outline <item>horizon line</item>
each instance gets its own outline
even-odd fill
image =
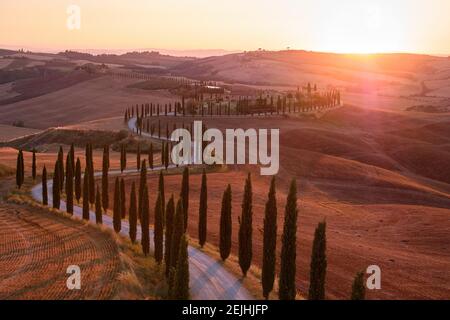
[[[266,49],[262,47],[255,49],[238,49],[234,50],[230,49],[214,48],[198,48],[194,49],[186,48],[182,49],[178,48],[174,49],[168,48],[139,48],[135,47],[131,48],[64,48],[58,47],[53,48],[13,45],[6,45],[0,44],[0,49],[17,51],[22,50],[34,53],[48,53],[55,54],[67,51],[73,51],[83,53],[88,53],[93,55],[110,54],[122,55],[122,54],[134,52],[158,52],[164,55],[176,56],[178,52],[180,57],[207,57],[212,55],[198,55],[200,56],[181,54],[185,53],[201,52],[205,53],[210,52],[222,53],[218,55],[223,55],[248,52],[262,51],[271,52],[294,51],[300,51],[316,53],[352,55],[370,55],[393,54],[401,54],[424,55],[443,57],[450,57],[450,53],[421,52],[419,51],[391,51],[369,52],[347,52],[306,49],[302,49],[287,47],[282,49],[268,48]]]

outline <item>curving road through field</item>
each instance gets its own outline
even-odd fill
[[[188,247],[189,258],[190,286],[191,298],[198,300],[254,300],[250,294],[243,286],[241,280],[229,272],[223,267],[221,262],[217,261],[201,251],[191,246]],[[32,188],[32,197],[38,201],[42,202],[42,184],[38,184]],[[128,221],[122,219],[122,226],[120,234],[128,237],[129,233],[129,226]],[[113,222],[112,217],[103,214],[103,224],[113,229]],[[47,181],[48,195],[48,201],[52,204],[52,181]],[[74,216],[82,219],[82,208],[74,205]],[[122,175],[120,170],[112,170],[108,172],[110,176]],[[130,169],[124,170],[123,174],[138,174],[137,170]],[[150,229],[150,245],[152,251],[153,249],[153,233]],[[129,123],[130,131],[135,125],[136,119],[131,119]],[[61,210],[66,212],[66,203],[61,200]],[[90,220],[95,222],[95,213],[90,211]],[[141,239],[141,230],[137,227],[137,240]],[[94,175],[99,178],[102,173],[97,171]],[[164,168],[155,166],[154,170],[160,170]]]

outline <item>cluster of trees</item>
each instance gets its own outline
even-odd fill
[[[170,127],[168,120],[165,125],[164,132],[161,124],[161,120],[159,118],[156,122],[152,122],[150,118],[143,119],[139,118],[137,122],[136,121],[137,134],[142,135],[142,131],[148,133],[152,136],[161,139],[170,140],[170,136],[172,132],[179,128],[182,128],[190,131],[191,133],[193,130],[193,122],[187,124],[183,121],[180,126],[175,120]]]
[[[137,165],[136,167],[138,171],[141,169],[142,158],[144,152],[147,152],[149,166],[153,171],[154,167],[154,154],[153,143],[151,143],[147,151],[142,150],[140,144],[138,143],[136,151],[136,161]],[[126,170],[127,166],[127,152],[126,145],[122,144],[120,148],[120,168],[122,174]],[[104,155],[104,162],[107,161],[107,164],[104,163],[103,174],[107,177],[107,170],[109,167],[109,147],[104,147],[106,148],[103,154],[107,154],[106,159]],[[164,150],[165,146],[163,142],[163,148],[161,161],[164,166],[166,162],[168,168],[169,162],[169,154],[165,155]],[[169,152],[169,149],[166,151]]]
[[[159,263],[165,262],[165,272],[169,289],[168,294],[171,299],[189,299],[189,269],[187,248],[186,227],[187,212],[183,209],[185,191],[182,189],[175,211],[174,195],[172,195],[166,205],[164,185],[164,177],[162,171],[160,171],[157,198],[154,209],[154,258]],[[139,181],[138,196],[136,196],[136,187],[134,181],[131,188],[129,210],[129,235],[132,242],[136,241],[137,222],[140,221],[141,229],[141,244],[144,255],[148,255],[150,251],[150,240],[149,229],[150,211],[147,178],[147,169],[146,160],[143,160],[140,167],[141,169]],[[113,219],[116,232],[120,232],[120,219],[125,217],[124,208],[120,201],[125,198],[120,195],[124,193],[124,187],[123,180],[119,185],[118,178],[116,180],[116,190],[114,200],[115,208]]]
[[[164,262],[170,299],[189,299],[189,274],[187,230],[189,214],[189,170],[186,166],[183,171],[180,194],[175,204],[173,193],[166,204],[163,172],[160,170],[157,198],[154,209],[154,258],[159,264]],[[81,175],[81,163],[79,158],[74,162],[75,154],[73,144],[67,154],[65,166],[63,148],[59,150],[53,173],[53,208],[60,209],[61,196],[65,189],[67,213],[73,214],[74,195],[79,204],[82,194],[83,206],[83,219],[90,220],[90,207],[94,206],[96,223],[101,224],[103,212],[108,211],[108,172],[110,167],[109,154],[109,147],[105,146],[103,153],[101,190],[95,183],[92,145],[88,144],[85,149],[86,161],[84,175]],[[284,221],[281,246],[280,269],[278,280],[278,291],[279,299],[295,299],[297,291],[295,283],[296,269],[296,241],[298,210],[297,205],[297,185],[294,179],[290,185],[284,212]],[[274,287],[276,267],[277,225],[277,206],[275,177],[271,182],[265,207],[263,235],[262,286],[263,297],[268,298]],[[150,210],[147,179],[147,163],[145,158],[140,165],[140,175],[138,188],[132,183],[128,210],[129,236],[132,242],[136,242],[137,236],[138,220],[141,228],[141,244],[144,255],[150,255],[150,237],[149,230]],[[310,264],[310,284],[308,294],[309,299],[325,299],[325,289],[327,264],[326,251],[326,221],[319,223],[315,231]],[[252,237],[253,227],[252,186],[250,173],[245,182],[241,214],[238,218],[239,223],[238,238],[239,250],[238,255],[240,268],[245,277],[252,263]],[[231,254],[232,224],[232,190],[229,184],[223,193],[220,215],[220,227],[219,248],[221,257],[224,262]],[[207,240],[208,200],[207,173],[203,170],[201,180],[198,218],[198,244],[203,247]],[[127,216],[125,199],[126,187],[124,179],[116,176],[114,193],[113,224],[115,232],[120,232],[122,221]],[[351,299],[365,299],[364,273],[358,272],[353,282]],[[16,176],[18,188],[23,184],[24,170],[23,152],[19,150],[17,161],[17,172]],[[48,206],[47,170],[44,165],[42,173],[43,204]],[[33,151],[33,163],[32,167],[36,167],[36,157]]]
[[[202,91],[195,95],[187,102],[183,94],[180,102],[174,102],[172,108],[172,103],[161,105],[158,103],[150,103],[132,106],[126,109],[124,115],[125,122],[127,122],[132,118],[136,118],[138,131],[143,129],[153,133],[156,129],[154,125],[150,125],[145,119],[156,117],[172,115],[198,115],[203,117],[207,116],[254,115],[266,115],[308,112],[318,110],[327,109],[341,104],[341,96],[340,91],[336,89],[332,89],[324,91],[319,91],[316,85],[312,86],[309,82],[302,90],[298,87],[296,91],[288,92],[275,96],[270,94],[254,96],[239,96],[236,98],[227,97],[227,102],[222,99],[204,99]],[[161,137],[161,129],[158,125],[158,136]],[[207,85],[205,90],[211,90]]]

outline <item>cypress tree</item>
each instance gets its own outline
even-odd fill
[[[36,180],[36,151],[33,147],[32,154],[32,176],[33,180]]]
[[[69,153],[71,157],[72,161],[72,173],[76,172],[75,171],[75,153],[74,144],[72,143],[70,148]]]
[[[158,195],[155,206],[154,235],[154,249],[155,259],[157,263],[161,263],[163,258],[163,244],[164,228],[163,217],[162,198],[159,192]]]
[[[168,142],[167,141],[164,151],[164,160],[165,168],[167,171],[169,164],[169,155],[170,147]]]
[[[149,253],[150,248],[149,229],[149,211],[148,190],[147,186],[146,184],[143,191],[142,200],[142,208],[141,229],[141,243],[144,255],[147,256]]]
[[[151,142],[150,144],[148,157],[150,170],[151,169],[153,170],[154,159],[153,154],[153,145]]]
[[[105,213],[108,209],[109,205],[109,179],[108,175],[109,167],[109,146],[105,146],[103,152],[102,171],[102,206]]]
[[[166,203],[165,202],[164,177],[162,171],[160,171],[159,177],[159,181],[158,192],[161,196],[161,204],[163,216],[164,216],[165,208]]]
[[[81,194],[81,163],[79,158],[77,158],[76,166],[75,171],[75,196],[77,200],[78,204],[80,202]]]
[[[312,249],[310,269],[310,283],[308,297],[309,300],[325,300],[325,283],[327,263],[326,254],[326,221],[319,223],[315,231],[314,241]]]
[[[121,160],[121,172],[122,172],[126,169],[127,159],[127,154],[126,145],[124,144],[122,145]]]
[[[174,214],[175,214],[174,199],[173,195],[172,195],[169,200],[165,211],[165,249],[164,253],[165,269],[165,274],[167,278],[169,276],[170,268],[170,263],[171,241],[173,232]]]
[[[242,212],[240,220],[240,225],[238,237],[239,243],[239,265],[245,277],[247,272],[250,267],[252,258],[252,211],[252,192],[251,177],[249,173],[245,183],[244,194],[242,205]]]
[[[143,192],[147,185],[147,174],[146,163],[144,159],[141,166],[140,180],[139,185],[138,204],[138,215],[139,219],[142,219],[142,206],[143,196]]]
[[[58,173],[59,181],[59,189],[60,193],[62,193],[64,188],[64,159],[63,148],[60,146],[58,154],[58,161],[60,162],[59,169],[59,175]]]
[[[184,223],[183,202],[181,198],[177,200],[176,212],[174,218],[174,222],[172,232],[171,244],[170,253],[170,268],[176,269],[176,266],[179,253],[179,246],[182,235],[185,233]]]
[[[268,300],[270,292],[273,290],[275,275],[276,251],[277,222],[277,205],[276,201],[275,178],[273,176],[271,183],[267,201],[265,207],[264,227],[263,254],[262,277],[263,296]]]
[[[65,187],[66,193],[66,200],[67,198],[66,204],[67,212],[71,214],[73,214],[73,206],[74,202],[73,195],[73,166],[72,162],[71,155],[69,152],[67,156],[66,175],[66,183]]]
[[[220,254],[223,261],[227,259],[230,253],[231,249],[232,222],[231,215],[232,209],[231,204],[231,200],[232,196],[230,183],[226,189],[223,194],[222,201],[220,223],[220,242],[219,246],[220,250]]]
[[[88,161],[89,168],[88,172],[89,176],[89,200],[90,204],[94,204],[95,202],[95,184],[94,171],[93,152],[92,146],[93,145],[89,144],[89,163]]]
[[[179,242],[178,257],[176,265],[174,283],[172,291],[172,298],[176,300],[189,300],[189,273],[188,250],[188,243],[185,234],[183,234]]]
[[[186,231],[188,222],[188,215],[189,195],[189,171],[188,167],[185,167],[183,172],[182,179],[182,187],[180,197],[183,200],[182,205],[184,217],[184,232]]]
[[[115,232],[118,233],[121,231],[121,205],[120,182],[118,177],[116,177],[115,184],[114,200],[113,217],[113,223]]]
[[[296,243],[297,221],[298,212],[297,207],[297,193],[296,180],[292,180],[286,202],[285,211],[284,225],[282,239],[282,247],[280,263],[279,290],[279,300],[294,300],[296,296],[295,276],[296,272]]]
[[[60,177],[59,179],[60,169],[59,170],[60,163],[58,159],[55,164],[54,172],[53,177],[52,196],[53,194],[53,208],[59,209],[60,207]]]
[[[48,205],[48,198],[47,181],[47,171],[45,165],[44,166],[42,176],[42,191],[43,205]]]
[[[89,187],[89,168],[90,167],[86,166],[83,178],[83,203],[82,218],[85,220],[89,220],[90,216],[89,218],[90,212],[89,214],[90,209],[89,192],[90,194]]]
[[[199,211],[199,222],[198,231],[199,243],[201,247],[203,247],[206,241],[207,229],[207,182],[206,173],[204,169],[203,168],[202,178],[200,198]]]
[[[101,193],[97,184],[96,189],[96,194],[95,209],[96,223],[98,224],[102,224],[102,206],[101,197]]]
[[[121,213],[121,217],[124,218],[126,217],[126,198],[125,193],[126,195],[125,183],[123,178],[121,178],[120,185],[120,200],[121,210],[120,208]]]
[[[130,239],[134,244],[136,240],[137,226],[137,221],[136,194],[136,190],[135,183],[133,180],[130,196],[129,218],[129,231]]]
[[[364,274],[362,271],[357,273],[354,279],[352,286],[351,300],[364,300],[365,298],[365,291],[364,278]]]
[[[137,151],[137,155],[136,153],[137,161],[137,168],[138,172],[140,170],[141,160],[141,152],[140,145],[138,142]]]
[[[23,151],[21,150],[19,150],[17,158],[16,169],[16,184],[19,189],[20,189],[24,181],[24,167],[23,162],[24,164],[23,157]]]

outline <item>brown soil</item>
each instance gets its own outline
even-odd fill
[[[399,188],[357,186],[344,183],[334,184],[324,182],[320,180],[299,181],[299,205],[297,261],[297,283],[300,294],[306,295],[308,287],[310,255],[314,229],[319,221],[327,219],[327,248],[328,262],[327,285],[327,297],[331,299],[344,299],[349,297],[352,279],[356,272],[372,264],[380,265],[382,272],[382,289],[378,291],[368,291],[368,299],[433,299],[450,297],[450,278],[445,271],[450,267],[450,249],[447,242],[450,236],[449,209],[434,207],[436,199],[424,193],[423,205],[413,205],[420,194]],[[233,253],[237,254],[238,217],[241,211],[245,173],[232,171],[227,173],[208,173],[208,232],[207,241],[218,246],[221,196],[227,184],[231,184],[233,192]],[[253,175],[253,262],[261,267],[264,206],[268,190],[268,179]],[[188,231],[190,236],[196,238],[198,230],[198,209],[201,175],[191,175],[190,184],[189,224]],[[277,190],[278,210],[278,258],[280,251],[282,229],[287,186],[283,181],[279,181]],[[166,202],[172,192],[177,199],[180,189],[181,177],[169,174],[165,179]],[[153,211],[158,183],[157,175],[151,174],[148,179],[150,194],[150,203]],[[126,177],[127,191],[130,190],[131,181],[138,178]],[[360,194],[367,195],[366,199],[361,198]],[[110,184],[111,192],[114,186]]]
[[[47,211],[19,205],[2,203],[0,209],[0,299],[7,299],[111,299],[115,293],[115,281],[120,269],[120,263],[117,247],[110,237],[95,229],[64,217],[60,217]],[[68,276],[66,270],[69,265],[78,265],[81,269],[81,290],[67,290],[66,283]]]
[[[278,235],[282,232],[284,205],[289,182],[293,177],[298,180],[299,200],[299,219],[297,259],[297,284],[301,294],[307,294],[312,239],[318,222],[326,218],[328,245],[327,298],[348,299],[354,274],[372,264],[380,265],[382,272],[382,290],[368,291],[368,299],[448,299],[450,295],[450,278],[447,271],[450,266],[450,225],[448,217],[450,213],[450,191],[447,164],[449,142],[446,127],[448,115],[420,115],[397,111],[347,107],[330,111],[318,120],[247,118],[243,120],[229,118],[204,120],[208,128],[280,128],[280,169],[277,179],[278,213]],[[233,192],[233,253],[237,253],[238,216],[241,211],[242,193],[247,170],[252,172],[253,182],[254,231],[253,236],[254,263],[261,266],[263,214],[270,178],[259,176],[259,167],[231,167],[230,173],[208,173],[208,241],[217,246],[221,196],[227,184],[231,184]],[[189,235],[197,238],[197,227],[200,175],[191,175]],[[182,177],[170,175],[165,178],[166,202],[172,192],[178,198]],[[153,210],[158,182],[157,175],[149,175],[150,203]],[[137,176],[126,178],[128,192],[132,181]],[[277,245],[278,253],[281,245],[280,238]],[[194,119],[185,117],[186,123]],[[109,189],[113,192],[113,180]]]

